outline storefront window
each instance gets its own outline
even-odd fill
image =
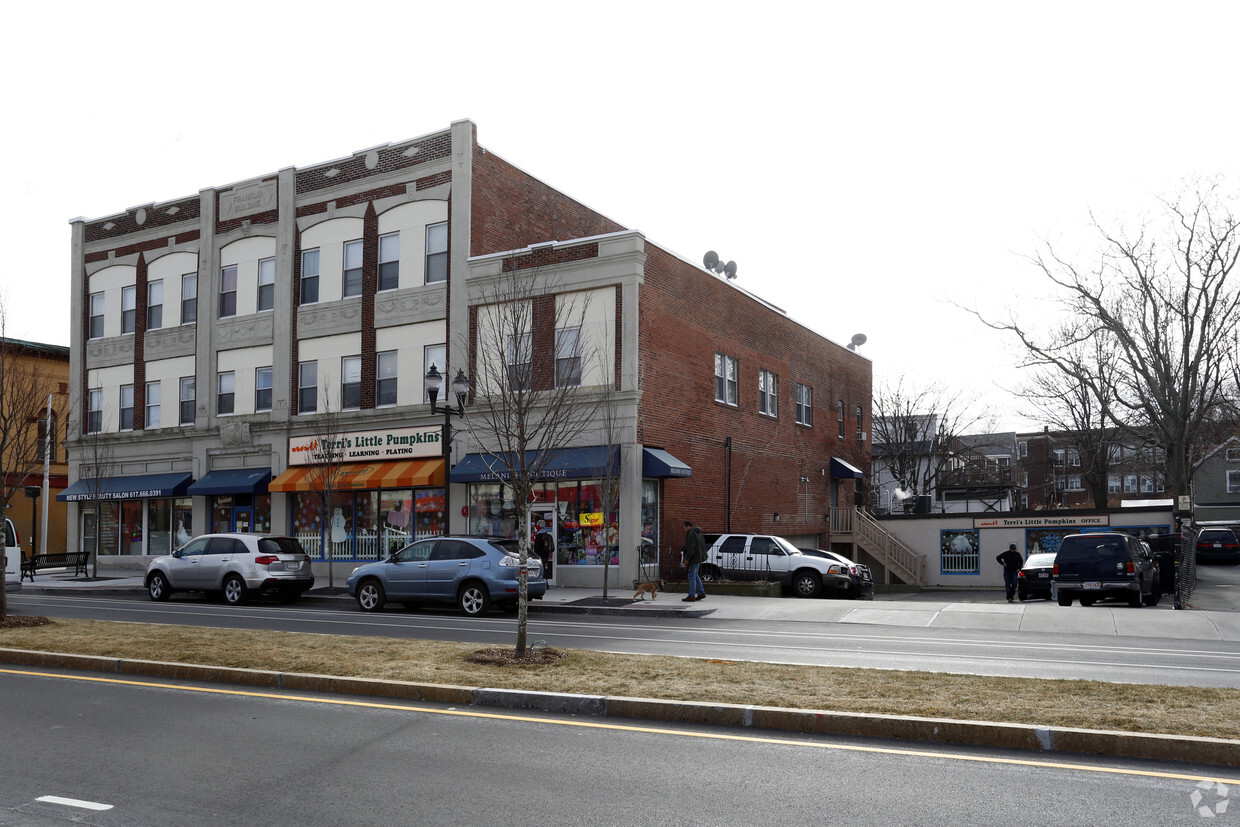
[[[147,534],[149,543],[147,553],[153,555],[160,555],[169,554],[172,549],[172,534],[170,530],[170,500],[162,499],[152,499],[147,502]]]
[[[378,513],[378,491],[373,491],[356,492],[354,499],[354,559],[363,560],[376,560],[381,558],[379,538]]]
[[[641,579],[657,579],[659,571],[659,481],[647,479],[643,480],[642,489],[641,517],[642,523],[641,536],[642,548],[639,565]]]
[[[291,516],[291,532],[300,543],[307,554],[314,559],[324,559],[322,540],[322,524],[320,516],[320,499],[318,493],[298,493],[293,495],[293,504]]]
[[[271,494],[253,495],[253,531],[260,533],[271,533]]]
[[[418,489],[415,493],[414,513],[416,518],[415,529],[415,539],[422,539],[434,536],[440,536],[445,533],[444,496],[444,490],[440,488]]]
[[[192,500],[188,498],[180,498],[172,500],[172,518],[173,548],[179,548],[194,537],[192,515]]]
[[[413,538],[413,491],[409,489],[383,491],[380,495],[379,512],[381,519],[381,549],[383,555],[389,555],[409,544]]]
[[[351,558],[351,539],[353,535],[353,494],[349,492],[334,492],[331,496],[327,529],[327,538],[332,560],[345,560]]]
[[[143,501],[137,500],[126,500],[121,503],[121,540],[120,553],[127,555],[140,555],[144,554],[143,543]]]
[[[604,513],[602,499],[602,487],[598,479],[538,484],[532,494],[533,503],[556,503],[558,513],[557,564],[573,566],[587,565],[618,564],[619,552],[618,544],[619,532],[618,515],[615,510]],[[501,484],[480,484],[470,486],[470,532],[511,538],[516,536],[516,511],[510,490]]]
[[[212,498],[212,524],[211,533],[233,532],[233,495],[217,495]]]
[[[501,484],[470,485],[470,533],[509,538],[516,538],[516,513],[510,490]]]
[[[98,553],[102,556],[118,554],[120,535],[120,504],[114,501],[105,501],[97,503],[90,503],[86,507],[91,513],[92,519],[97,506],[98,512]]]

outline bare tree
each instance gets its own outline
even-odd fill
[[[517,658],[526,656],[530,538],[527,526],[535,485],[563,451],[571,447],[590,429],[599,405],[599,394],[582,384],[582,356],[587,330],[588,294],[558,292],[558,284],[538,268],[525,268],[514,261],[484,286],[477,307],[476,339],[473,343],[475,401],[466,409],[465,428],[499,479],[512,491],[519,540]]]
[[[963,435],[986,430],[991,424],[991,413],[976,400],[937,383],[919,387],[900,376],[893,382],[881,386],[873,401],[873,449],[875,480],[884,472],[896,486],[905,509],[911,509],[916,495],[931,496],[966,448],[958,440]]]
[[[1059,290],[1059,303],[1069,323],[1045,335],[1012,314],[1005,322],[978,316],[989,327],[1015,335],[1024,353],[1023,366],[1045,368],[1063,375],[1070,385],[1084,382],[1095,395],[1104,384],[1112,385],[1116,404],[1109,418],[1116,428],[1147,429],[1156,445],[1165,450],[1165,483],[1171,496],[1189,493],[1192,473],[1220,421],[1235,421],[1236,346],[1240,323],[1240,294],[1231,276],[1240,257],[1240,222],[1216,184],[1159,200],[1159,212],[1133,228],[1106,229],[1093,215],[1091,222],[1099,237],[1096,261],[1079,265],[1046,243],[1029,261]],[[1100,338],[1114,354],[1115,376],[1110,379],[1096,371],[1097,365],[1081,364],[1071,358],[1081,344]]]
[[[338,491],[340,478],[344,463],[343,428],[341,420],[341,405],[333,402],[330,387],[326,382],[320,392],[316,411],[311,421],[311,440],[305,452],[307,471],[305,479],[308,490],[313,493],[318,504],[321,549],[327,562],[328,574],[328,589],[334,589],[334,562],[336,539],[332,536],[338,527],[333,525],[334,517],[332,510],[333,495]]]

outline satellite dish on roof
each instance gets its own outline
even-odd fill
[[[711,270],[715,269],[719,262],[719,256],[715,251],[711,250],[706,253],[703,260],[703,263],[706,269]]]
[[[737,275],[737,265],[735,261],[729,261],[724,267],[724,275],[730,280],[735,279]]]
[[[865,344],[867,340],[867,336],[861,332],[852,336],[850,345],[848,347],[849,350],[856,351],[861,345]]]

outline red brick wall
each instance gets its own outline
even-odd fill
[[[870,432],[872,363],[796,323],[708,273],[648,244],[644,283],[640,300],[640,320],[642,404],[638,438],[644,445],[664,448],[693,467],[691,479],[668,479],[664,485],[663,522],[665,543],[676,549],[681,541],[680,521],[689,518],[708,532],[728,529],[728,512],[731,531],[785,534],[826,534],[831,503],[830,458],[840,457],[870,475],[869,442],[856,442],[855,407],[863,406],[863,430]],[[718,352],[738,359],[737,408],[715,402],[714,354]],[[758,369],[772,370],[778,377],[778,418],[758,414]],[[795,424],[794,382],[813,387],[813,428]],[[845,439],[839,439],[835,403],[842,398],[847,405]],[[725,443],[731,437],[731,501],[726,500]],[[838,506],[852,505],[851,484],[844,480]]]

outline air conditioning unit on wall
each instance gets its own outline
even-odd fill
[[[867,432],[858,432],[858,442],[862,442],[862,443],[866,442],[867,438]]]

